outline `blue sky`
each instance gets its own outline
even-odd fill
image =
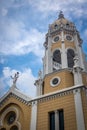
[[[48,30],[48,26],[55,20],[58,18],[58,15],[61,9],[63,11],[65,18],[69,19],[70,21],[74,22],[77,28],[80,33],[81,37],[83,40],[83,49],[86,55],[87,55],[87,1],[85,0],[67,0],[69,1],[63,0],[12,0],[0,0],[0,97],[6,93],[11,86],[12,84],[12,80],[10,77],[11,75],[14,76],[15,72],[19,71],[20,75],[19,78],[17,82],[17,87],[24,93],[31,96],[35,96],[36,89],[34,85],[34,81],[37,79],[39,70],[42,69],[42,58],[44,54],[44,49],[43,44],[45,40],[45,35]]]

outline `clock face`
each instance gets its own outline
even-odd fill
[[[8,115],[7,120],[7,122],[9,125],[13,123],[14,122],[16,118],[16,114],[13,112],[12,112]]]
[[[59,40],[59,36],[57,36],[54,38],[54,42],[57,42]]]
[[[72,40],[72,36],[68,35],[67,34],[66,38],[69,42],[70,41]]]

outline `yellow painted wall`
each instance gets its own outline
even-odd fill
[[[82,73],[83,84],[87,86],[87,73]]]
[[[64,41],[65,45],[65,48],[71,48],[75,49],[75,44],[72,40],[72,42],[66,40]]]
[[[55,49],[61,48],[61,42],[55,42],[57,43],[53,43],[51,47],[51,49],[52,53]]]
[[[44,83],[44,94],[52,92],[66,88],[70,87],[74,85],[73,76],[73,74],[71,72],[64,70],[65,71],[55,72],[45,76]],[[59,85],[58,85],[54,87],[51,86],[50,83],[53,77],[59,77],[60,78],[60,82]]]
[[[6,109],[13,107],[12,106],[16,108],[17,108],[18,112],[19,110],[19,115],[20,115],[18,120],[21,124],[22,125],[22,129],[20,130],[29,130],[30,128],[29,129],[30,124],[31,114],[31,106],[26,105],[19,101],[13,97],[12,97],[8,99],[3,106],[3,107],[0,108],[0,118],[5,110],[6,112]],[[6,130],[10,130],[11,126],[15,124],[15,121],[14,124],[10,125],[7,124],[6,119],[4,122],[4,128],[5,126]]]
[[[82,103],[84,115],[85,125],[85,129],[87,130],[87,98],[86,91],[84,91],[80,94],[82,94]]]
[[[74,97],[73,93],[69,93],[71,94],[68,94],[60,96],[54,98],[50,98],[41,102],[38,102],[37,105],[38,109],[37,110],[37,130],[49,130],[49,112],[62,109],[64,110],[64,124],[65,130],[77,130],[76,122],[75,105],[74,101]],[[30,130],[31,114],[31,106],[29,106],[25,104],[22,103],[13,97],[10,97],[0,109],[0,118],[3,113],[7,109],[11,107],[15,107],[19,111],[19,115],[20,115],[18,119],[18,120],[22,126],[22,130]],[[82,97],[82,101],[83,109],[84,113],[85,123],[86,130],[87,130],[87,99],[85,93],[86,92],[83,92],[81,93]],[[7,129],[5,130],[10,130],[10,127],[12,126],[8,126],[6,121],[5,119],[4,126]]]
[[[64,41],[65,47],[66,48],[71,48],[76,49],[75,46],[75,45],[74,41],[70,41],[66,40]],[[52,44],[51,49],[51,51],[53,51],[58,48],[61,48],[61,43],[62,45],[61,41],[59,41],[57,42]]]
[[[44,101],[44,102],[38,104],[38,111],[37,126],[37,130],[49,130],[49,114],[48,114],[49,112],[61,109],[65,110],[64,111],[64,125],[65,129],[63,130],[77,130],[76,125],[76,120],[75,116],[76,118],[75,111],[75,106],[74,101],[72,93],[71,95],[62,96],[55,99],[49,99],[48,101]]]

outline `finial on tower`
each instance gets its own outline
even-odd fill
[[[60,11],[58,19],[64,18],[64,15],[62,11]]]

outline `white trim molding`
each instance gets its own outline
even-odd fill
[[[77,126],[77,130],[85,130],[84,116],[83,113],[82,103],[81,96],[80,89],[75,89],[77,90],[73,90],[74,94],[75,107],[76,113],[76,118]]]
[[[33,101],[35,102],[32,102],[32,106],[31,117],[31,121],[30,130],[36,130],[37,118],[37,101]]]
[[[57,110],[55,112],[55,130],[59,130],[59,114]]]

